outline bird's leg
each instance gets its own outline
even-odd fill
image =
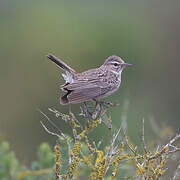
[[[107,107],[114,107],[116,105],[114,103],[106,101],[102,101],[98,102],[102,105],[103,105]]]
[[[93,99],[95,102],[102,106],[109,107],[113,107],[117,105],[110,102],[104,101],[100,101]]]
[[[89,111],[88,106],[86,102],[84,102],[85,110],[88,115],[92,116],[92,113]]]
[[[85,121],[87,128],[89,124],[89,117],[92,117],[92,114],[89,110],[86,102],[84,102],[85,118]]]
[[[71,103],[69,106],[69,112],[71,113],[72,112],[71,109]]]
[[[92,113],[92,117],[94,120],[97,116],[100,110],[98,109],[98,105],[99,105],[97,100],[96,99],[92,99],[95,101],[95,105],[94,109]],[[101,107],[100,106],[100,108],[101,108]]]
[[[96,99],[93,99],[95,101],[96,104],[95,104],[95,109],[94,108],[93,115],[92,116],[94,120],[96,118],[101,116],[102,110],[103,110],[103,103],[102,102]],[[93,116],[94,116],[94,117]]]

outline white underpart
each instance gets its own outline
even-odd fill
[[[66,74],[62,74],[63,77],[67,84],[68,83],[73,83],[74,82],[74,78],[73,74],[67,71],[66,70]]]
[[[119,71],[121,72],[118,72],[111,70],[111,72],[117,75],[119,75],[118,78],[118,79],[120,82],[117,89],[116,87],[114,90],[110,91],[104,95],[100,97],[102,98],[108,96],[112,94],[116,91],[117,91],[120,86],[121,80],[121,76],[122,70]]]
[[[112,73],[119,75],[118,78],[119,81],[121,81],[121,77],[122,69],[118,72],[111,70]]]

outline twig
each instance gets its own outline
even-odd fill
[[[179,164],[176,170],[172,179],[173,180],[178,180],[179,177],[180,179],[180,166]]]
[[[53,108],[48,108],[49,111],[54,113],[57,118],[60,116],[62,120],[64,120],[66,123],[69,119],[70,121],[70,119],[69,115],[64,114],[58,111],[54,108],[52,109]]]
[[[69,164],[72,163],[71,153],[70,150],[71,150],[70,143],[71,143],[72,139],[69,143],[69,141],[67,141],[68,151],[68,160]]]
[[[172,143],[173,143],[179,139],[180,138],[180,134],[177,134],[174,138],[169,141],[166,145],[162,147],[160,151],[159,151],[154,155],[147,159],[149,160],[149,161],[153,159],[155,159],[164,153],[165,153],[169,154],[174,153],[178,151],[180,151],[180,148],[173,146],[175,148],[173,150],[169,150],[170,147],[172,147]]]
[[[60,176],[61,166],[61,156],[59,143],[57,142],[55,146],[54,147],[54,151],[56,159],[55,168],[55,178],[56,180],[60,180]]]
[[[143,147],[145,154],[149,153],[147,149],[146,142],[145,144],[144,131],[144,117],[142,120],[142,129],[141,134]]]
[[[83,129],[83,128],[80,122],[75,118],[74,114],[70,111],[69,114],[71,119],[75,121],[79,126],[82,131]]]
[[[49,130],[48,129],[43,123],[41,120],[40,122],[42,126],[48,134],[55,136],[56,136],[61,139],[62,137],[56,133],[52,132]]]
[[[121,130],[121,127],[119,128],[117,132],[114,136],[113,138],[112,134],[112,125],[111,123],[110,132],[110,148],[109,146],[108,153],[107,154],[105,163],[106,167],[106,173],[109,167],[109,163],[111,159],[113,152],[113,150],[114,144],[117,138],[118,137]]]
[[[67,140],[66,136],[62,133],[62,131],[58,128],[56,124],[51,121],[50,118],[39,109],[37,110],[47,119],[49,123],[59,131],[62,136],[62,138],[63,136],[65,140]],[[45,131],[47,129],[48,130],[47,133],[49,131],[50,132],[41,121],[42,126],[45,127]],[[52,133],[52,132],[51,131],[51,133]],[[55,133],[54,132],[54,134],[55,134]]]
[[[123,131],[125,139],[125,141],[128,147],[134,155],[139,157],[142,158],[144,157],[142,156],[136,152],[137,151],[130,146],[132,145],[129,145],[128,139],[124,131],[123,129]]]

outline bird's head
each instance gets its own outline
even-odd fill
[[[115,73],[120,74],[125,67],[127,66],[131,66],[131,64],[126,63],[118,56],[112,55],[114,56],[109,56],[105,61],[103,65],[104,66],[109,70]]]

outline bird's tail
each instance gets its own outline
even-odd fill
[[[47,58],[51,60],[53,62],[59,67],[65,70],[66,71],[67,71],[72,74],[75,74],[77,72],[75,70],[70,67],[58,58],[51,54],[47,55]]]

